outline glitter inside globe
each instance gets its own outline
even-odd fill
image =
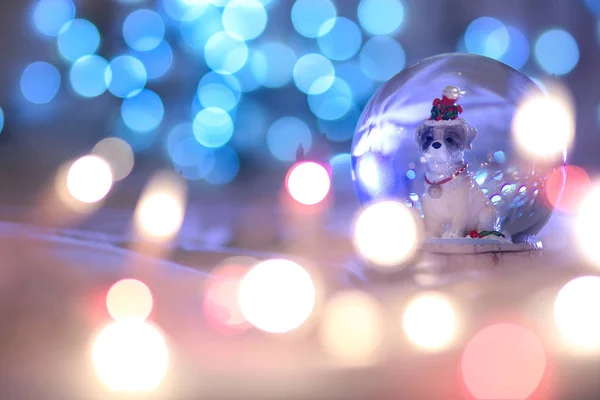
[[[423,196],[426,192],[425,175],[427,164],[416,133],[424,121],[437,116],[432,114],[432,102],[444,95],[460,97],[456,103],[462,107],[460,117],[477,130],[470,149],[465,148],[464,161],[468,166],[466,173],[478,186],[487,199],[496,209],[500,230],[515,243],[532,242],[551,214],[552,208],[545,196],[545,182],[550,173],[566,162],[566,149],[551,159],[539,160],[519,150],[512,133],[513,119],[520,105],[530,96],[545,96],[539,87],[525,75],[507,65],[493,59],[472,54],[455,53],[431,57],[405,69],[383,85],[366,106],[359,120],[352,145],[352,175],[359,200],[364,203],[390,199],[400,200],[423,216]],[[447,92],[449,86],[460,89],[460,94]]]

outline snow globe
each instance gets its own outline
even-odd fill
[[[545,95],[541,88],[522,73],[494,59],[466,53],[453,53],[431,57],[406,68],[383,85],[370,100],[359,119],[352,145],[352,175],[358,197],[362,205],[385,200],[401,201],[423,219],[426,239],[422,247],[423,252],[443,256],[447,263],[482,263],[482,257],[494,264],[508,261],[507,257],[518,257],[522,260],[540,252],[542,245],[536,237],[551,215],[552,207],[545,197],[545,183],[549,175],[566,163],[566,148],[558,156],[541,161],[518,150],[512,133],[513,120],[519,108],[528,97]]]

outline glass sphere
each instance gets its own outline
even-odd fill
[[[442,92],[450,86],[461,89],[456,103],[462,107],[459,117],[477,132],[470,145],[459,153],[467,166],[466,173],[496,208],[500,230],[508,235],[513,243],[531,242],[549,218],[553,208],[545,198],[545,183],[549,173],[566,163],[566,149],[551,160],[541,161],[519,150],[512,134],[513,119],[519,105],[530,95],[545,96],[540,88],[526,76],[506,64],[483,56],[461,53],[453,53],[431,57],[403,70],[383,85],[370,100],[359,119],[352,145],[352,175],[358,197],[363,204],[386,199],[396,199],[415,209],[423,217],[422,201],[426,190],[425,173],[428,166],[424,156],[422,143],[418,143],[417,129],[425,124],[425,120],[436,117],[432,111],[433,99],[442,99]]]

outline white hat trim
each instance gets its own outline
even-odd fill
[[[450,120],[440,120],[438,121],[434,120],[430,120],[428,119],[423,122],[425,126],[445,126],[464,125],[468,125],[467,121],[465,119],[457,118],[458,119]]]

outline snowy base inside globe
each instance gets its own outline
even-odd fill
[[[422,246],[422,251],[428,253],[453,254],[478,254],[496,252],[510,253],[519,252],[524,252],[541,250],[543,247],[541,242],[521,243],[513,243],[507,240],[503,241],[493,238],[476,238],[478,239],[468,238],[444,239],[431,238],[426,240]]]

